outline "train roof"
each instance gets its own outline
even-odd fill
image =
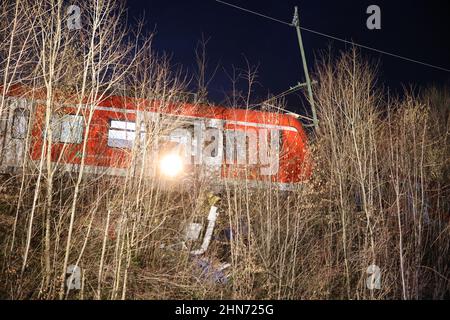
[[[287,126],[295,128],[302,136],[306,136],[299,120],[292,115],[283,113],[265,111],[249,109],[227,107],[174,101],[167,102],[163,102],[159,99],[147,99],[113,95],[103,96],[100,94],[90,100],[95,102],[96,105],[102,107],[112,107],[121,109],[159,112],[176,116],[186,116],[202,118],[230,120],[235,121],[248,122],[268,125]],[[9,89],[5,96],[11,96],[24,97],[33,100],[42,101],[47,98],[46,89],[44,88],[37,89],[21,85],[13,85]],[[73,106],[80,99],[77,95],[64,93],[62,90],[54,90],[54,99],[63,105]],[[89,99],[83,97],[82,104],[89,104]]]

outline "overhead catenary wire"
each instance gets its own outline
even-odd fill
[[[372,47],[360,44],[331,35],[300,26],[300,29],[305,31],[331,39],[362,48],[367,50],[376,52],[382,54],[400,59],[432,68],[450,73],[450,69],[449,69],[431,64],[389,52]],[[216,2],[247,12],[270,20],[289,26],[293,26],[293,24],[288,22],[265,15],[230,3],[219,0],[216,0]]]
[[[293,93],[302,89],[302,87],[298,86],[289,89],[277,95],[266,100],[265,102],[273,101],[277,99],[281,98],[285,96]]]
[[[251,105],[251,107],[255,107],[262,104],[266,104],[270,102],[284,97],[293,93],[301,90],[302,88],[302,86],[295,86],[275,96],[269,98],[265,100],[261,103]]]
[[[292,26],[292,24],[275,18],[259,13],[242,7],[225,2],[220,0],[216,0],[216,2],[222,3],[222,4],[230,6],[240,10],[260,16],[270,20],[284,24],[290,26]]]

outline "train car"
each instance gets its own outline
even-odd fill
[[[52,112],[48,116],[45,91],[29,90],[19,86],[12,89],[5,95],[0,132],[1,154],[0,171],[4,173],[21,170],[26,157],[37,164],[44,157],[50,157],[53,164],[66,171],[78,171],[83,161],[83,171],[87,173],[120,176],[134,175],[146,178],[153,177],[165,186],[190,185],[196,181],[205,181],[217,187],[237,183],[252,187],[265,187],[269,184],[283,190],[289,190],[307,180],[311,173],[306,136],[301,124],[295,117],[286,114],[176,102],[166,103],[156,99],[149,100],[115,96],[97,99],[95,103],[84,102],[80,105],[77,100],[57,95],[53,99]]]

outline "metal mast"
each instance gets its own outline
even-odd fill
[[[314,102],[312,88],[312,83],[310,78],[305,54],[303,44],[301,33],[299,18],[298,9],[296,5],[295,8],[294,15],[292,24],[296,29],[299,44],[301,55],[304,72],[306,80],[306,84],[305,83],[301,84],[299,82],[298,86],[302,86],[307,85],[309,100],[311,106],[313,122],[313,125],[316,129],[318,125],[318,121]]]

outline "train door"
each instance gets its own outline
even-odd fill
[[[198,162],[195,151],[195,137],[196,119],[184,116],[168,114],[162,114],[155,125],[154,139],[156,142],[153,158],[156,164],[155,168],[160,179],[169,185],[186,184],[190,184],[195,177],[194,165]]]
[[[172,149],[177,149],[183,160],[184,165],[182,174],[193,182],[206,183],[213,185],[218,184],[220,179],[223,157],[223,120],[219,119],[184,117],[182,116],[175,119],[170,120],[171,125],[169,127],[171,128],[164,138],[172,147]],[[163,153],[168,151],[161,150]]]
[[[22,167],[26,152],[26,148],[28,144],[29,130],[30,125],[31,105],[27,100],[16,98],[7,98],[6,100],[5,107],[2,113],[0,123],[0,170],[3,172],[13,172]]]

